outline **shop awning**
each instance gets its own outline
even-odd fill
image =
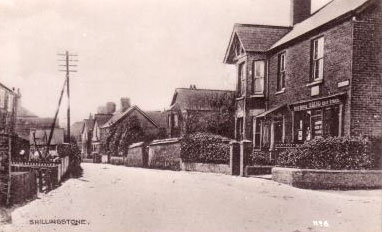
[[[271,109],[268,110],[256,116],[256,118],[259,118],[267,116],[267,115],[272,113],[276,111],[281,109],[282,108],[287,106],[287,104],[283,104],[281,105],[280,105]]]

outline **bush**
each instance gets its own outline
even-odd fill
[[[196,133],[194,134],[189,134],[183,137],[181,141],[181,157],[184,162],[209,163],[220,164],[229,164],[229,148],[228,139],[224,137],[207,133]]]
[[[250,166],[251,165],[274,165],[275,163],[274,161],[270,159],[270,153],[265,151],[253,151],[249,156],[248,161]]]
[[[372,147],[372,143],[370,139],[358,137],[329,137],[327,138],[317,138],[313,140],[305,142],[304,144],[296,148],[286,150],[280,154],[277,160],[277,165],[287,167],[301,168],[318,169],[328,169],[339,170],[343,169],[347,170],[368,169],[372,169],[376,167],[376,163],[375,154],[371,151]]]
[[[58,154],[60,157],[64,157],[69,156],[69,161],[68,174],[73,177],[79,177],[82,175],[82,171],[83,171],[80,165],[81,161],[81,152],[77,145],[78,144],[72,143],[70,144],[59,144],[57,150],[58,150]]]

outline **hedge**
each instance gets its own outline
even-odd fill
[[[72,177],[78,177],[82,176],[83,171],[80,165],[81,161],[81,152],[77,145],[78,144],[72,143],[70,144],[62,144],[58,145],[57,150],[58,150],[58,154],[60,157],[64,157],[69,156],[69,161],[68,174]]]
[[[375,147],[371,139],[358,137],[329,137],[327,138],[315,138],[314,140],[308,141],[296,148],[286,150],[281,153],[280,154],[276,162],[278,166],[298,168],[317,169],[342,170],[376,169],[378,169],[379,158],[380,154],[375,151]]]
[[[248,161],[250,166],[251,165],[274,165],[275,163],[275,161],[270,159],[270,153],[267,151],[253,151],[249,156]]]
[[[229,139],[221,136],[208,133],[200,133],[189,134],[185,135],[181,141],[181,157],[183,162],[205,163],[224,164],[229,164],[229,145],[228,143]]]

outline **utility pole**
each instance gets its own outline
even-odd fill
[[[60,70],[58,70],[66,73],[66,78],[67,96],[67,142],[70,143],[70,73],[72,72],[76,72],[78,71],[71,68],[76,67],[77,67],[77,65],[72,63],[78,61],[78,59],[73,59],[71,58],[75,58],[79,55],[69,53],[69,51],[64,52],[66,53],[58,53],[58,57],[59,56],[64,59],[61,59],[58,61],[65,62],[65,64],[61,64],[58,66],[63,67],[65,68]]]

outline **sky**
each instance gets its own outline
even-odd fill
[[[97,107],[109,101],[115,102],[118,109],[121,96],[131,98],[131,103],[145,110],[162,110],[169,107],[175,88],[188,87],[193,83],[198,88],[221,89],[233,90],[235,86],[235,75],[234,66],[222,63],[232,31],[234,23],[282,25],[290,25],[289,16],[290,1],[284,0],[107,0],[0,0],[0,81],[9,87],[19,88],[22,95],[21,101],[23,106],[39,116],[46,117],[53,117],[57,106],[60,91],[66,74],[58,71],[59,59],[57,54],[67,50],[78,55],[77,73],[72,73],[70,80],[71,110],[72,122],[81,120],[96,112]],[[66,98],[64,98],[59,116],[61,125],[65,125],[66,115]],[[313,11],[330,0],[313,0],[312,7]]]

